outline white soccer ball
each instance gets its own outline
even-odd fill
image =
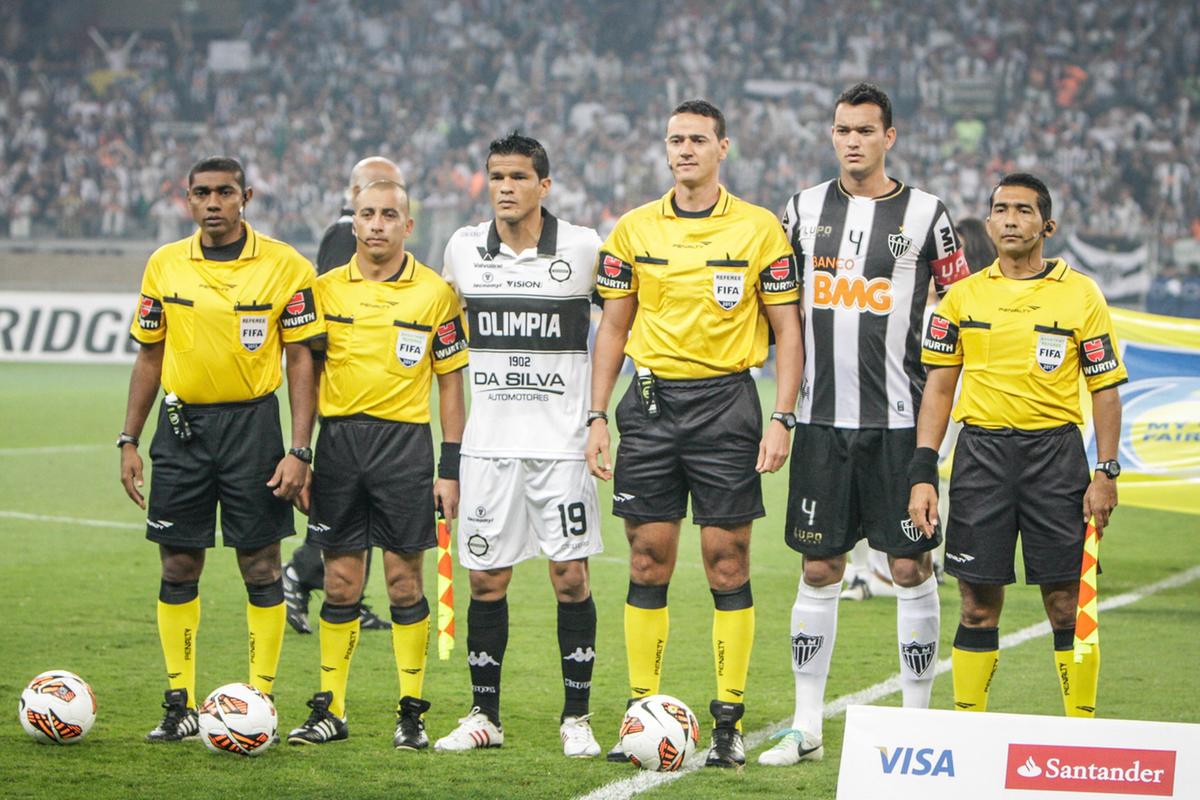
[[[275,737],[277,726],[277,712],[270,698],[252,685],[241,683],[232,683],[217,688],[210,694],[198,710],[200,736],[208,748],[214,751],[246,756],[257,756],[267,750]]]
[[[19,704],[19,716],[22,728],[39,743],[72,744],[79,742],[90,730],[95,720],[97,707],[96,698],[89,684],[77,675],[65,670],[50,670],[35,677],[22,692]]]
[[[620,730],[620,746],[634,764],[643,769],[653,771],[676,771],[697,748],[699,741],[699,722],[692,712],[680,699],[660,694],[638,699],[628,708]]]

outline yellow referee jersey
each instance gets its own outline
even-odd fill
[[[162,387],[188,403],[238,402],[253,399],[275,391],[281,385],[281,344],[307,340],[321,334],[313,290],[316,276],[312,265],[288,244],[261,235],[245,224],[246,242],[238,260],[223,262],[205,260],[198,230],[192,237],[162,246],[150,256],[143,278],[139,306],[131,327],[131,336],[140,343],[165,342],[162,376]]]
[[[769,327],[761,305],[799,302],[793,251],[772,212],[737,198],[721,187],[717,203],[710,216],[701,218],[677,215],[672,203],[674,189],[660,199],[625,213],[601,248],[596,283],[602,298],[618,298],[636,294],[638,307],[625,351],[636,363],[667,379],[705,378],[738,372],[762,364],[767,356]]]
[[[929,366],[963,365],[961,391],[952,416],[961,422],[987,428],[1046,429],[1083,421],[1079,400],[1079,379],[1082,374],[1091,393],[1118,385],[1128,379],[1105,300],[1095,282],[1058,259],[1047,263],[1047,270],[1040,277],[1023,280],[1004,277],[997,263],[953,285],[927,323],[922,344],[922,361]]]
[[[465,367],[468,360],[467,337],[458,300],[454,290],[435,272],[408,255],[397,279],[386,281],[367,280],[362,275],[355,255],[348,264],[322,275],[317,282],[317,294],[327,338],[325,368],[320,384],[318,411],[322,417],[362,414],[398,422],[429,423],[432,373],[444,374]]]

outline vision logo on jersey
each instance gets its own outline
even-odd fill
[[[1081,341],[1082,369],[1084,375],[1089,377],[1112,371],[1120,366],[1108,334],[1102,334],[1101,336]]]
[[[959,332],[958,326],[936,313],[930,317],[922,343],[923,348],[932,352],[950,354],[954,352],[957,345]]]
[[[847,309],[882,315],[889,314],[893,307],[892,282],[885,278],[876,278],[869,280],[861,276],[850,277],[831,275],[825,272],[813,272],[813,308]]]
[[[606,288],[620,290],[628,290],[632,288],[632,267],[617,256],[602,251],[599,256],[599,268],[597,272],[597,284]]]
[[[138,314],[138,323],[140,328],[144,330],[156,330],[161,327],[163,308],[161,303],[155,298],[146,295],[142,295],[139,303]]]
[[[461,317],[455,318],[439,325],[436,330],[436,337],[437,341],[434,346],[433,354],[434,360],[443,360],[467,348],[467,342]]]
[[[313,295],[311,288],[306,288],[293,295],[286,305],[283,313],[280,318],[280,323],[283,328],[296,328],[315,321],[317,317]]]
[[[791,291],[796,288],[796,273],[794,257],[788,256],[773,262],[764,270],[760,274],[760,281],[763,293],[781,293]]]

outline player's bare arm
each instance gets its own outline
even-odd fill
[[[776,346],[776,374],[777,378],[775,412],[794,413],[803,369],[803,345],[798,304],[765,305],[765,312],[775,336]],[[773,473],[780,469],[786,461],[789,453],[791,431],[782,423],[773,419],[767,424],[760,446],[756,469],[760,473]]]
[[[459,369],[445,374],[437,374],[439,415],[443,442],[461,444],[465,427],[466,413],[464,395],[463,370]],[[451,520],[457,517],[459,497],[459,480],[439,477],[434,484],[435,503],[440,503],[447,519]]]
[[[165,344],[161,341],[149,344],[142,344],[137,354],[131,375],[125,419],[122,432],[136,438],[140,437],[146,420],[159,390]],[[147,504],[140,488],[144,485],[143,463],[136,446],[127,443],[120,448],[120,480],[129,498],[144,510]]]
[[[624,350],[637,307],[636,294],[623,297],[606,300],[595,340],[591,386],[591,409],[607,412],[612,393],[625,356]],[[610,454],[611,437],[607,420],[598,418],[590,424],[585,452],[590,472],[596,477],[606,481],[612,479],[613,461]]]
[[[315,410],[315,390],[313,376],[312,353],[307,342],[285,343],[288,392],[292,423],[291,448],[310,448]],[[298,497],[311,479],[310,465],[288,452],[280,461],[267,485],[273,488],[274,495],[291,501]]]
[[[1095,392],[1091,395],[1092,403],[1093,423],[1095,431],[1097,461],[1101,462],[1116,459],[1121,426],[1122,409],[1119,394],[1115,386]],[[1084,496],[1083,507],[1083,516],[1086,521],[1094,516],[1097,533],[1102,534],[1109,521],[1111,513],[1118,503],[1116,481],[1101,470],[1096,470]]]
[[[961,370],[960,366],[929,367],[918,418],[916,445],[918,449],[927,448],[938,451],[946,433],[955,390]],[[926,537],[933,537],[938,523],[938,496],[936,483],[920,482],[911,487],[908,513],[913,522]]]

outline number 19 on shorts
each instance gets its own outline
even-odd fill
[[[587,533],[587,522],[584,502],[574,502],[569,504],[559,504],[557,508],[559,513],[564,539],[571,535],[581,536]]]

